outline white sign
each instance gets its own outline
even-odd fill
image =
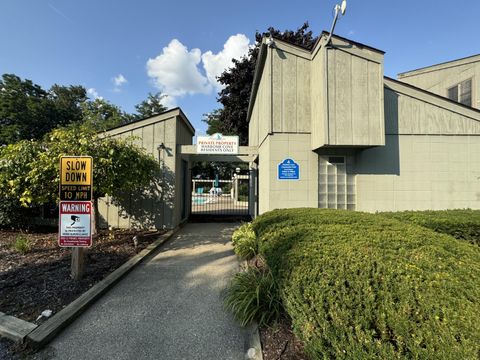
[[[61,201],[59,207],[60,207],[59,242],[59,246],[64,247],[89,247],[92,245],[91,226],[91,215],[92,209],[91,202],[75,202]]]
[[[217,133],[210,136],[197,136],[197,154],[224,154],[233,155],[238,154],[239,144],[239,136],[224,136],[221,134]]]

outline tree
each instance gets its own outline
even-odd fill
[[[51,128],[50,113],[52,110],[51,104],[48,100],[48,93],[38,85],[29,80],[22,81],[19,77],[12,74],[4,74],[0,83],[0,144],[8,144],[23,139],[39,138]]]
[[[82,104],[86,102],[88,99],[85,88],[82,86],[63,86],[55,84],[49,89],[49,98],[52,101],[54,109],[52,116],[55,118],[51,119],[56,126],[64,126],[73,123],[79,123],[83,121]]]
[[[138,119],[150,117],[157,114],[161,113],[167,110],[167,107],[162,104],[162,100],[168,96],[159,92],[155,94],[149,93],[147,99],[136,105],[135,108],[138,114],[136,116]]]
[[[40,86],[27,79],[23,80],[14,74],[4,74],[0,82],[0,144],[7,144],[26,139],[39,139],[45,134],[56,127],[78,122],[82,120],[81,104],[87,100],[85,89],[81,86],[62,86],[55,84],[47,91]]]
[[[129,123],[134,120],[134,116],[122,111],[119,107],[101,98],[98,98],[93,101],[87,101],[82,104],[82,111],[83,121],[85,124],[98,131],[104,131],[111,128]]]
[[[270,36],[302,47],[308,49],[312,49],[317,39],[309,29],[308,23],[305,23],[295,31],[287,30],[282,32],[270,26],[267,31],[263,33],[256,32],[255,37],[256,41],[256,45],[250,49],[248,55],[238,60],[233,59],[233,66],[222,73],[218,80],[224,87],[218,94],[217,100],[223,105],[223,108],[218,109],[207,115],[204,120],[209,126],[208,133],[220,132],[226,135],[239,135],[241,145],[248,145],[248,130],[247,115],[250,96],[252,88],[255,68],[259,52],[260,44],[263,36]]]
[[[220,119],[221,113],[221,109],[216,109],[211,112],[212,113],[204,114],[202,120],[202,121],[206,123],[208,127],[207,130],[207,134],[211,135],[217,133],[222,133],[226,135],[230,135],[234,133],[230,133],[224,129],[222,121]]]
[[[144,150],[136,146],[131,139],[100,138],[96,131],[90,127],[76,125],[63,128],[56,129],[49,133],[40,141],[22,141],[0,148],[0,198],[7,199],[11,202],[13,208],[20,206],[29,207],[58,202],[59,174],[59,160],[62,155],[91,155],[94,160],[94,170],[93,174],[94,188],[94,205],[98,211],[98,198],[108,194],[113,197],[120,196],[127,192],[148,187],[153,179],[157,177],[160,168],[158,163],[151,155],[147,155]]]

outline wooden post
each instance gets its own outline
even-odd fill
[[[76,281],[79,281],[83,276],[85,268],[85,249],[80,247],[79,247],[72,248],[71,273],[71,277]]]

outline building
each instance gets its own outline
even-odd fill
[[[249,132],[249,146],[240,146],[236,154],[204,154],[192,145],[193,127],[179,108],[110,130],[104,135],[113,137],[137,136],[137,143],[158,159],[162,167],[162,175],[152,181],[151,191],[126,195],[124,199],[114,201],[107,196],[99,203],[103,226],[173,228],[189,217],[193,199],[190,168],[195,161],[241,161],[250,164],[250,191],[248,211],[253,216],[278,208],[311,207],[346,209],[371,212],[388,211],[465,208],[480,209],[480,111],[472,106],[479,106],[480,92],[478,87],[480,55],[401,74],[399,81],[384,76],[384,51],[337,36],[323,32],[312,51],[278,40],[262,41],[256,68],[248,112]]]
[[[480,54],[427,67],[399,74],[398,77],[401,81],[421,88],[439,95],[444,96],[468,106],[480,109]]]
[[[134,137],[134,142],[158,160],[161,166],[161,171],[157,178],[153,179],[151,187],[146,191],[128,194],[122,199],[113,199],[108,196],[99,200],[100,227],[127,228],[139,227],[146,228],[173,228],[183,221],[187,219],[190,210],[190,199],[189,195],[190,184],[189,163],[178,154],[177,147],[192,144],[194,129],[185,115],[178,107],[154,116],[111,129],[101,136],[106,136],[122,138]]]
[[[448,99],[446,91],[455,84],[464,81],[463,75],[467,75],[475,85],[476,65],[467,72],[457,69],[451,70],[437,89],[442,96],[405,82],[385,77],[383,70],[384,52],[335,35],[327,45],[328,33],[323,32],[312,52],[276,39],[271,47],[263,39],[256,70],[248,115],[249,127],[249,145],[258,148],[258,157],[255,163],[258,173],[258,214],[277,208],[303,207],[338,208],[373,212],[411,210],[462,208],[480,208],[480,111]],[[298,179],[280,179],[280,164],[290,158],[298,167]],[[422,79],[422,74],[413,72],[400,77],[427,87],[435,85],[435,74],[425,75],[428,79]],[[468,66],[465,59],[459,61],[458,66]]]

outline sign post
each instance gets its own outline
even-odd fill
[[[82,278],[85,267],[85,248],[92,247],[92,207],[93,177],[93,161],[91,157],[87,156],[65,156],[60,158],[60,181],[59,190],[60,194],[59,215],[59,231],[58,242],[60,247],[72,247],[71,275],[73,279],[78,280]]]

